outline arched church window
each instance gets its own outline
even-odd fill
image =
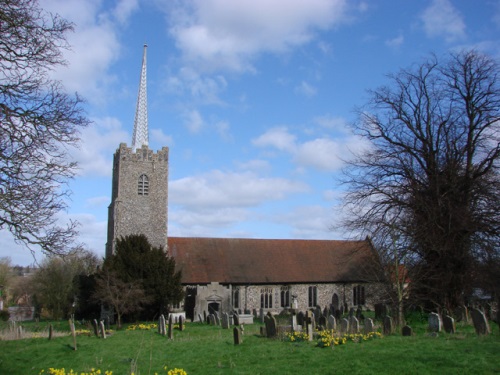
[[[281,307],[290,307],[290,300],[289,287],[287,286],[282,286],[281,289]]]
[[[239,304],[240,296],[240,292],[239,288],[235,288],[232,290],[233,298],[233,308],[237,309],[241,306]]]
[[[261,308],[272,308],[273,306],[273,299],[272,295],[273,293],[272,288],[264,288],[262,289],[261,290]]]
[[[308,307],[315,307],[317,304],[317,286],[309,286],[308,291]]]
[[[358,285],[353,287],[353,304],[356,305],[364,305],[365,303],[365,290],[364,286]]]
[[[147,176],[148,175],[143,174],[139,177],[138,184],[138,195],[148,195],[149,193],[149,180]]]

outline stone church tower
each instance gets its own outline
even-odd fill
[[[168,190],[168,147],[164,147],[155,154],[148,146],[147,90],[146,51],[148,46],[144,45],[142,67],[133,133],[132,146],[128,148],[125,143],[121,143],[114,155],[112,186],[112,199],[108,211],[108,228],[106,250],[106,257],[114,253],[116,239],[126,235],[139,234],[145,234],[152,246],[167,248],[167,212]]]

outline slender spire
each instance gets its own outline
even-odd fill
[[[145,43],[143,53],[142,66],[138,96],[136,109],[132,143],[132,149],[135,150],[143,145],[148,145],[148,141],[149,137],[148,132],[147,98],[147,60],[146,58],[147,46]]]

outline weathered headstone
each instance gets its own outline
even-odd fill
[[[304,324],[304,320],[305,316],[304,312],[300,311],[297,315],[297,321],[298,325],[303,326]]]
[[[99,323],[100,332],[101,336],[101,338],[106,339],[106,331],[104,323],[105,322],[101,320]]]
[[[314,313],[315,325],[320,325],[319,322],[319,320],[322,314],[321,308],[318,306],[316,306],[313,312]]]
[[[294,311],[291,315],[291,328],[292,332],[297,332],[298,330],[297,316]]]
[[[163,314],[159,316],[158,331],[160,335],[165,336],[166,334],[166,324],[164,315]]]
[[[179,316],[179,329],[180,331],[184,331],[185,327],[184,321],[184,317],[183,316]]]
[[[208,318],[209,322],[210,325],[214,325],[216,324],[215,320],[215,316],[213,314],[209,314]]]
[[[440,317],[437,313],[431,312],[428,317],[428,328],[429,332],[441,332],[442,328],[442,322]]]
[[[52,324],[49,324],[49,334],[48,339],[51,340],[53,335],[53,328]]]
[[[351,316],[349,320],[350,332],[355,334],[358,333],[359,333],[359,323],[358,319],[354,316]]]
[[[275,318],[271,313],[268,313],[265,317],[266,334],[268,338],[275,338],[277,335],[276,319]]]
[[[327,318],[323,315],[321,315],[318,320],[319,326],[321,328],[318,328],[323,330],[327,328]]]
[[[233,331],[234,345],[240,345],[242,342],[242,337],[240,329],[238,327],[234,327]]]
[[[93,319],[92,322],[92,324],[95,336],[98,337],[99,337],[99,328],[98,323],[96,319]]]
[[[490,333],[490,330],[488,322],[484,313],[478,309],[474,307],[470,312],[475,330],[478,335],[486,335]]]
[[[360,320],[362,316],[362,307],[360,306],[358,306],[356,310],[356,314],[355,315],[358,320]]]
[[[222,319],[221,321],[223,330],[224,329],[228,329],[230,328],[229,319],[229,314],[227,313],[223,313],[222,315]]]
[[[349,331],[349,322],[346,318],[342,318],[340,322],[340,332],[343,334],[347,334]]]
[[[364,330],[365,334],[372,332],[374,332],[374,324],[372,319],[370,318],[366,318],[364,321]]]
[[[215,321],[215,325],[220,326],[220,319],[218,313],[215,313],[214,316]]]
[[[411,327],[407,325],[406,324],[403,328],[402,326],[402,336],[411,336],[413,335],[413,331]]]
[[[330,330],[335,330],[337,329],[336,324],[336,320],[334,316],[333,315],[329,315],[327,323],[327,329]]]
[[[313,341],[314,323],[314,315],[315,314],[310,311],[306,311],[303,324],[303,332],[305,327],[305,331],[308,336],[309,341]]]
[[[443,329],[444,327],[445,332],[449,333],[454,334],[456,330],[455,322],[453,318],[452,317],[448,315],[444,315],[442,320],[443,324]]]
[[[235,311],[233,314],[233,324],[237,326],[240,324],[239,319],[239,314]]]
[[[73,340],[73,346],[75,351],[77,350],[76,333],[74,321],[71,319],[69,319],[69,322],[71,333]]]
[[[168,339],[173,340],[173,320],[172,315],[170,315],[168,321]]]
[[[198,314],[198,319],[200,322],[204,322],[203,318],[201,314]]]
[[[392,318],[388,315],[387,314],[384,318],[383,323],[383,334],[387,336],[388,335],[392,334],[393,330],[393,323]]]
[[[467,323],[469,321],[468,310],[466,306],[458,306],[454,311],[454,315],[455,319],[457,322],[461,322],[462,321]]]

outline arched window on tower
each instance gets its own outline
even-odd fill
[[[143,174],[139,177],[138,184],[138,195],[148,195],[149,193],[149,180],[147,176],[148,175]]]

